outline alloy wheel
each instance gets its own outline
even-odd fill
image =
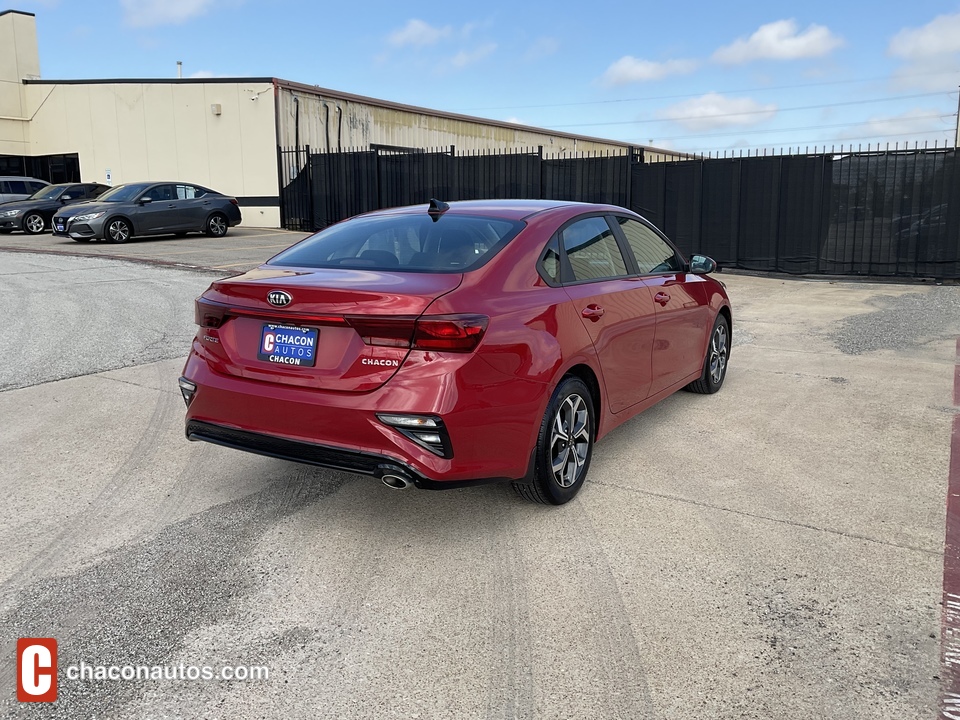
[[[572,486],[577,480],[587,460],[590,447],[590,421],[588,405],[579,394],[572,394],[565,398],[558,408],[552,423],[550,450],[551,468],[556,481],[563,489]]]
[[[108,227],[108,234],[112,241],[122,243],[129,239],[130,230],[125,222],[121,220],[113,220]]]
[[[29,233],[34,234],[40,233],[44,230],[45,224],[43,218],[39,215],[34,213],[28,216],[25,220],[25,228]]]
[[[218,237],[226,234],[228,226],[226,220],[222,216],[216,215],[209,219],[209,226],[211,234]]]
[[[711,342],[709,362],[712,382],[716,385],[720,383],[723,377],[726,368],[728,352],[727,337],[727,329],[725,324],[721,323],[716,327]]]

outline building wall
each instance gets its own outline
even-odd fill
[[[29,116],[25,101],[21,79],[39,77],[40,72],[35,19],[33,15],[14,11],[0,12],[0,154],[26,155],[26,132]]]
[[[453,145],[462,150],[503,149],[528,149],[543,146],[545,153],[562,154],[589,151],[623,152],[630,146],[626,143],[588,138],[580,138],[518,125],[453,116],[442,113],[434,114],[388,103],[382,105],[344,97],[344,94],[323,95],[321,90],[299,89],[282,85],[278,89],[279,144],[285,147],[310,145],[312,150],[369,149],[371,144],[411,148],[446,149]]]
[[[167,83],[141,82],[28,83],[25,87],[26,105],[33,117],[27,130],[27,155],[40,155],[73,152],[79,153],[82,181],[108,182],[107,172],[113,185],[135,181],[168,179],[194,182],[242,199],[245,225],[279,227],[278,190],[274,98],[271,82],[198,82],[173,80]],[[253,198],[269,198],[256,205],[249,205]],[[214,114],[213,105],[219,105],[219,114]]]

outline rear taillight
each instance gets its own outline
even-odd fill
[[[416,317],[404,316],[391,317],[377,316],[345,316],[345,320],[361,337],[367,345],[398,347],[410,347],[416,321]]]
[[[217,328],[221,326],[229,309],[228,307],[205,299],[201,297],[195,301],[195,323],[201,327],[213,328]]]
[[[428,316],[417,319],[413,341],[414,349],[450,352],[471,352],[478,346],[488,325],[489,318],[481,315],[451,315],[447,316]]]
[[[235,198],[229,198],[229,202],[234,205],[238,207],[239,207],[239,204],[237,199]]]
[[[489,319],[481,315],[445,315],[420,317],[348,316],[345,319],[368,345],[398,347],[445,352],[471,353],[478,345],[487,327]]]

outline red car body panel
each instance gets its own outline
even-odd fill
[[[535,270],[546,245],[562,224],[580,215],[599,212],[638,217],[619,207],[540,201],[483,201],[451,204],[449,212],[523,220],[525,228],[481,267],[464,273],[425,273],[267,266],[214,283],[201,300],[223,309],[225,320],[220,327],[200,327],[182,375],[197,387],[187,410],[188,433],[206,440],[196,423],[370,456],[406,469],[424,487],[494,479],[518,479],[528,476],[542,419],[553,389],[570,371],[580,375],[598,391],[597,439],[639,412],[700,377],[710,331],[718,312],[731,313],[722,284],[707,276],[679,272],[551,287]],[[368,345],[342,317],[366,313],[404,317],[476,314],[490,318],[479,346],[469,354]],[[270,321],[318,328],[320,339],[315,367],[279,367],[257,359],[260,328]],[[440,457],[376,418],[382,412],[441,417],[453,449],[453,457]],[[295,302],[279,309],[266,302],[266,294],[275,288],[288,291]],[[371,215],[426,213],[425,206],[375,213]],[[605,310],[599,318],[583,317],[583,310],[593,304]],[[287,452],[242,448],[287,457]]]

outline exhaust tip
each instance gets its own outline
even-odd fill
[[[400,490],[406,489],[410,487],[414,484],[413,481],[408,478],[398,475],[387,473],[380,478],[384,485],[393,489]]]

